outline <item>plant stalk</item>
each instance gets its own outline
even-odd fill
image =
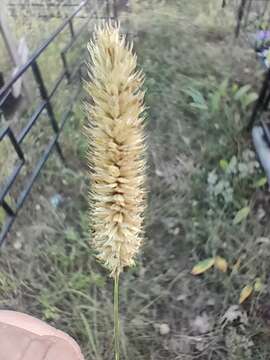
[[[114,335],[115,355],[115,360],[119,360],[120,358],[120,331],[119,312],[119,274],[117,274],[114,279]]]

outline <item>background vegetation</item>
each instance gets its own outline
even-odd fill
[[[269,336],[270,306],[268,289],[269,255],[270,250],[268,196],[263,175],[258,165],[245,127],[260,79],[261,71],[251,50],[244,43],[234,41],[233,33],[235,21],[233,9],[229,7],[222,9],[218,0],[137,1],[132,0],[130,13],[121,14],[123,25],[135,36],[135,46],[141,66],[146,73],[147,103],[149,107],[148,126],[149,156],[149,207],[146,216],[146,237],[143,252],[135,268],[125,274],[121,281],[122,359],[240,360],[245,359],[267,359],[269,355]],[[23,311],[39,317],[68,332],[82,345],[86,359],[112,359],[112,285],[93,257],[89,245],[87,205],[86,200],[88,185],[84,156],[86,144],[81,132],[84,115],[81,108],[78,103],[61,139],[68,166],[64,168],[55,155],[49,161],[10,235],[0,257],[0,307]],[[191,270],[198,262],[217,256],[224,258],[227,266],[209,269],[199,276],[192,275]],[[251,295],[239,306],[240,291],[247,286],[253,289]],[[50,201],[55,194],[61,194],[63,201],[55,208]]]

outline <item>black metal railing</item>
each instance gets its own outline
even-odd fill
[[[256,121],[262,122],[264,128],[265,128],[262,117],[269,110],[270,104],[270,63],[267,58],[266,54],[269,50],[270,55],[270,0],[235,0],[236,20],[235,37],[243,39],[253,48],[265,71],[264,72],[261,87],[259,91],[259,95],[253,107],[252,112],[247,126],[248,132],[252,129]],[[270,141],[268,131],[264,136]]]
[[[70,2],[64,1],[46,1],[25,2],[21,2],[14,0],[16,1],[9,1],[7,5],[10,15],[15,18],[20,17],[22,13],[27,15],[34,16],[37,18],[63,18],[67,16],[71,13],[79,6],[80,2],[79,0],[75,0]],[[87,18],[87,12],[82,10],[78,16],[80,18]]]
[[[6,126],[0,130],[0,142],[4,140],[9,140],[16,154],[17,158],[16,164],[0,190],[0,207],[4,210],[5,216],[5,220],[0,229],[0,245],[2,244],[12,225],[32,188],[34,183],[52,151],[55,148],[61,159],[64,160],[61,148],[59,144],[58,139],[71,112],[74,104],[80,93],[81,85],[81,74],[84,63],[83,57],[80,53],[80,62],[76,58],[77,67],[72,64],[68,64],[67,54],[87,28],[90,19],[109,18],[114,18],[117,11],[113,10],[115,3],[108,0],[98,2],[98,9],[91,9],[91,5],[90,0],[84,0],[69,17],[67,17],[54,33],[36,50],[25,64],[20,67],[14,77],[5,85],[0,90],[0,110],[13,86],[28,70],[32,71],[35,82],[38,88],[41,100],[39,104],[32,113],[26,124],[17,136],[7,122]],[[40,117],[45,109],[49,119],[53,134],[41,156],[38,160],[27,179],[23,188],[16,197],[13,204],[10,204],[8,200],[9,195],[22,169],[26,163],[26,157],[22,147],[25,138],[32,133],[33,126],[39,121]],[[70,35],[70,40],[67,44],[60,52],[60,57],[62,60],[62,71],[54,83],[50,92],[45,84],[45,78],[38,63],[39,58],[46,50],[51,43],[66,29],[69,29]],[[72,95],[69,105],[59,121],[57,121],[52,101],[57,90],[64,80],[69,85],[78,82],[78,86]],[[78,31],[75,31],[73,22],[75,17],[87,7],[89,13],[88,17]],[[97,16],[97,10],[100,15],[101,16]]]

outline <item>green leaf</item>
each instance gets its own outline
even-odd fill
[[[239,88],[238,84],[234,83],[232,86],[232,93],[235,94],[239,89]]]
[[[246,85],[242,87],[235,93],[234,98],[236,100],[240,100],[243,96],[244,95],[251,89],[251,85]]]
[[[220,167],[223,171],[226,171],[228,169],[229,165],[228,161],[224,159],[221,159],[219,163]]]
[[[246,95],[245,97],[242,101],[242,106],[245,108],[252,103],[258,99],[258,95],[254,92],[251,93]]]
[[[196,108],[202,110],[208,110],[208,108],[206,104],[192,103],[189,105],[194,108]]]
[[[197,90],[192,88],[190,88],[182,90],[183,92],[192,98],[193,102],[193,103],[202,105],[206,107],[207,107],[207,104],[205,99],[203,95],[200,91]]]
[[[262,178],[255,182],[254,187],[257,188],[263,187],[267,182],[267,178],[266,177],[262,177]]]
[[[211,99],[211,104],[210,102],[211,108],[211,112],[213,113],[217,113],[220,109],[221,111],[221,96],[220,92],[216,91],[216,92],[212,94]]]
[[[250,207],[248,206],[246,207],[244,207],[237,212],[233,221],[234,226],[235,225],[240,223],[247,218],[250,212]]]
[[[219,89],[219,91],[221,95],[221,96],[225,96],[227,92],[229,81],[230,80],[226,79],[220,84]]]
[[[193,267],[192,272],[191,270],[192,275],[198,275],[203,273],[212,267],[215,263],[215,258],[209,258],[202,261],[201,261]]]

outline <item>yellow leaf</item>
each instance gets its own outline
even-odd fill
[[[256,278],[254,286],[254,291],[256,292],[260,292],[262,290],[263,286],[263,284],[260,278]]]
[[[214,264],[216,268],[225,273],[226,273],[228,269],[228,265],[227,261],[223,258],[219,256],[216,256],[215,259],[215,264]]]
[[[246,219],[250,212],[250,207],[246,206],[248,207],[245,207],[241,209],[237,212],[233,221],[233,224],[236,225],[240,223],[244,220]]]
[[[213,258],[209,258],[204,260],[199,262],[199,263],[194,266],[191,273],[194,275],[198,275],[203,273],[209,269],[214,265],[215,261],[215,259]]]
[[[241,304],[251,295],[253,291],[253,287],[250,285],[248,285],[244,287],[241,292],[239,299],[239,304]]]

